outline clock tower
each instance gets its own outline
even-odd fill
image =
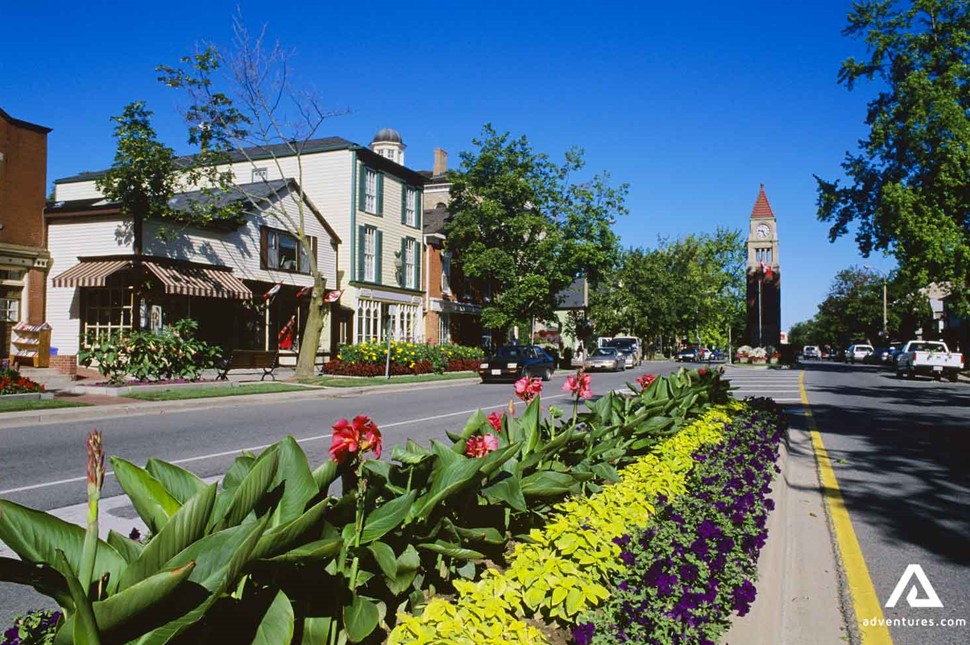
[[[746,334],[746,342],[754,347],[779,347],[781,329],[779,244],[776,219],[769,203],[762,184],[749,220],[748,253],[747,263]]]

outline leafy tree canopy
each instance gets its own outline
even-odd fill
[[[838,80],[851,91],[859,80],[875,81],[881,90],[869,103],[866,122],[870,129],[856,154],[847,153],[842,166],[848,182],[818,180],[818,219],[831,223],[830,240],[846,235],[852,222],[856,225],[856,240],[863,256],[880,250],[897,258],[902,278],[911,283],[924,286],[931,282],[950,283],[956,305],[965,312],[970,310],[970,90],[970,5],[964,0],[913,0],[904,4],[893,0],[869,0],[853,4],[844,34],[865,42],[868,53],[864,61],[849,57],[842,65]]]
[[[500,134],[488,123],[479,138],[473,140],[475,151],[461,153],[461,170],[451,175],[451,220],[447,228],[447,248],[458,250],[455,261],[460,263],[466,277],[492,284],[494,297],[483,309],[482,322],[487,327],[504,329],[536,319],[551,319],[556,305],[556,296],[579,275],[585,275],[594,285],[616,260],[618,245],[612,226],[617,216],[628,213],[624,203],[628,185],[610,186],[608,174],[597,175],[588,181],[576,182],[571,178],[585,167],[582,152],[572,148],[561,165],[554,163],[547,155],[534,151],[524,136],[513,139],[509,133]]]
[[[650,340],[656,347],[672,348],[678,340],[700,341],[707,344],[726,346],[729,328],[737,334],[743,327],[745,242],[740,231],[720,228],[713,234],[691,235],[673,242],[662,240],[654,250],[632,249],[622,252],[618,264],[601,286],[591,292],[591,314],[598,335],[612,335],[625,332]]]

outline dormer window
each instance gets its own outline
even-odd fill
[[[264,167],[260,168],[256,168],[252,169],[251,178],[252,183],[264,182],[268,181],[268,169]]]

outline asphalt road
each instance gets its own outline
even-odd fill
[[[831,460],[885,618],[921,622],[903,626],[889,626],[894,645],[964,645],[970,642],[970,627],[940,624],[955,619],[970,621],[970,384],[942,382],[921,378],[914,381],[897,379],[891,372],[870,366],[810,362],[806,364],[805,384],[816,421]],[[909,564],[920,564],[944,608],[910,608],[904,592],[894,608],[884,607]]]
[[[208,400],[200,409],[96,420],[80,420],[22,427],[0,428],[0,497],[47,511],[83,503],[85,496],[85,436],[93,427],[102,431],[105,451],[142,466],[150,456],[177,463],[204,478],[223,474],[243,449],[257,450],[290,434],[300,441],[313,467],[329,457],[331,425],[338,419],[364,414],[373,418],[384,434],[386,459],[391,453],[390,447],[410,438],[422,443],[460,429],[474,410],[490,411],[506,407],[514,394],[510,383],[481,384],[476,380],[416,386],[400,392],[373,391],[362,395],[327,390],[326,397],[256,404],[234,398]],[[9,624],[14,615],[36,607],[51,606],[49,600],[24,587],[0,583],[0,629]],[[598,373],[593,375],[594,394],[622,388],[642,373],[666,373],[678,368],[674,363],[648,363],[622,374]],[[545,386],[544,402],[566,407],[570,396],[560,391],[567,372],[559,372]],[[121,489],[111,475],[105,481],[103,497],[119,496]]]

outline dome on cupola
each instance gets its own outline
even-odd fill
[[[391,128],[383,128],[378,131],[373,140],[373,143],[381,142],[404,143],[399,132]]]
[[[406,147],[400,134],[398,131],[390,128],[383,128],[378,131],[369,147],[376,153],[401,165],[404,165],[404,151]]]

